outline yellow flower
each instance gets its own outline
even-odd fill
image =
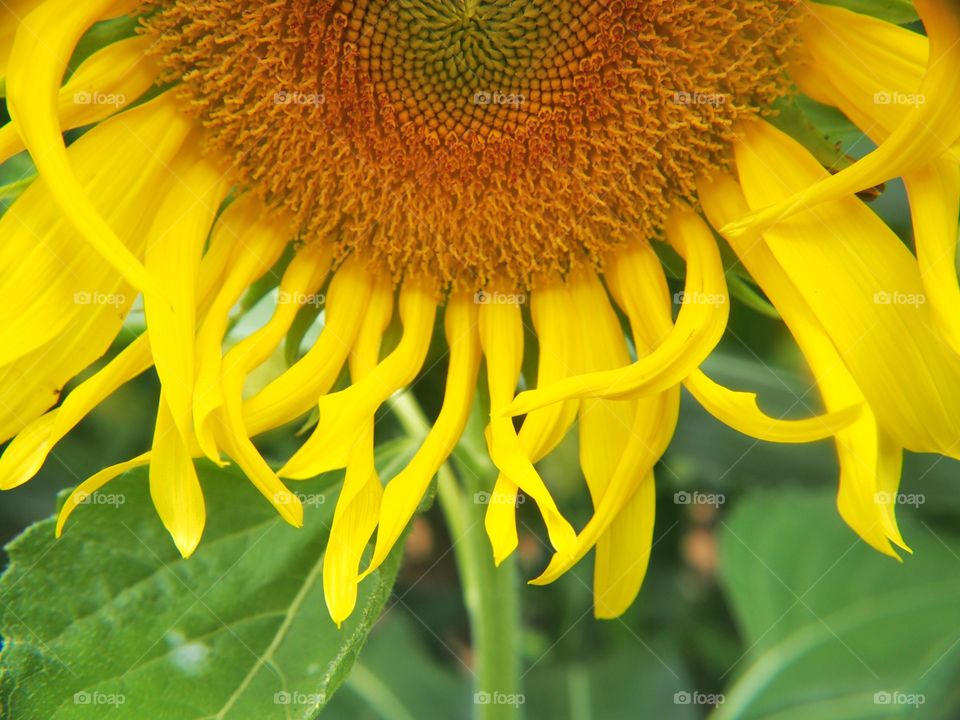
[[[916,0],[928,36],[835,7],[782,0],[405,3],[237,0],[15,0],[0,10],[0,57],[12,122],[0,130],[0,160],[27,149],[40,175],[0,219],[0,441],[13,438],[0,460],[0,488],[14,488],[33,477],[58,441],[111,392],[154,365],[162,385],[152,450],[82,482],[61,512],[60,528],[82,498],[129,469],[148,464],[153,502],[182,554],[189,557],[201,539],[206,511],[194,459],[236,463],[289,524],[303,524],[302,504],[283,482],[346,469],[323,571],[328,608],[338,623],[354,609],[358,582],[382,563],[463,433],[482,370],[491,410],[486,442],[498,473],[485,521],[497,563],[517,549],[516,498],[521,491],[536,503],[556,553],[536,583],[551,582],[595,548],[595,606],[598,617],[616,617],[634,600],[646,572],[654,525],[654,468],[675,430],[681,385],[724,424],[761,439],[788,444],[835,437],[840,463],[839,512],[865,540],[884,553],[905,547],[892,512],[903,449],[960,457],[960,300],[955,265],[960,184],[960,7],[952,0]],[[767,417],[752,394],[724,389],[697,369],[722,337],[731,308],[713,225],[721,232],[784,319],[810,364],[828,412],[802,421]],[[373,462],[375,413],[393,394],[412,385],[423,368],[440,314],[449,364],[442,408],[416,456],[395,478],[379,478]],[[879,144],[866,158],[831,176],[799,143],[765,121],[770,105],[794,84],[817,100],[838,107]],[[566,520],[534,465],[553,450],[576,422],[593,516],[579,532]],[[276,351],[302,308],[324,299],[323,332],[302,358],[249,398],[245,379]],[[270,321],[226,351],[223,342],[238,302],[294,242]],[[916,258],[855,194],[900,175],[906,179],[916,226]],[[250,438],[319,410],[319,425],[278,472],[261,457]],[[149,329],[54,407],[65,384],[106,353],[140,292]],[[79,41],[97,21],[138,14],[139,33],[120,34],[63,78]],[[686,260],[685,290],[672,299],[654,245],[663,240]],[[94,127],[66,148],[63,130]],[[529,351],[538,359],[533,376],[520,372]],[[396,345],[384,339],[393,321],[403,326]],[[376,536],[372,560],[362,568],[364,549]],[[332,391],[345,366],[351,382]]]

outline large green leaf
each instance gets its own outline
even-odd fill
[[[397,552],[380,571],[363,583],[357,610],[339,631],[328,617],[322,590],[322,561],[339,484],[335,475],[295,486],[305,499],[305,528],[289,528],[244,477],[234,471],[207,470],[201,474],[210,521],[195,557],[182,561],[151,507],[145,474],[137,471],[108,486],[94,503],[77,510],[61,540],[53,540],[53,519],[33,526],[8,547],[12,563],[0,582],[0,628],[5,638],[0,694],[6,717],[28,720],[101,718],[166,720],[312,718],[343,681],[390,594],[400,560]],[[378,455],[383,472],[392,474],[409,453],[408,441],[391,444]]]
[[[902,511],[902,530],[916,553],[900,564],[868,548],[842,524],[830,494],[794,492],[750,498],[739,504],[723,530],[720,574],[743,635],[746,652],[723,704],[715,714],[715,720],[830,718],[834,720],[891,717],[956,717],[958,707],[954,681],[960,662],[960,541],[937,527],[917,521]]]

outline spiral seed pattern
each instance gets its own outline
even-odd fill
[[[761,111],[786,90],[783,68],[793,40],[792,0],[488,0],[173,0],[149,3],[145,31],[155,36],[166,75],[209,129],[209,148],[235,171],[238,182],[260,193],[268,204],[285,207],[300,219],[306,240],[335,242],[343,255],[354,254],[395,274],[428,275],[444,285],[479,287],[494,277],[528,287],[545,274],[564,273],[580,262],[597,264],[620,244],[658,237],[666,208],[677,197],[692,198],[696,173],[727,162],[733,122]]]

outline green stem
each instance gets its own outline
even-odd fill
[[[470,620],[474,657],[474,715],[477,720],[515,720],[522,717],[521,660],[522,626],[520,616],[518,571],[514,557],[505,561],[498,567],[494,566],[492,548],[484,530],[485,504],[476,500],[478,493],[490,493],[497,474],[486,453],[483,440],[484,414],[475,407],[464,436],[454,454],[454,460],[461,471],[460,483],[449,464],[445,464],[438,473],[438,498],[454,544],[453,548],[463,589],[464,601]],[[424,436],[430,425],[410,392],[391,400],[392,409],[408,433],[414,436]]]

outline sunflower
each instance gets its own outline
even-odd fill
[[[478,393],[488,405],[487,450],[498,471],[485,521],[496,562],[518,546],[516,500],[521,492],[536,504],[555,554],[535,583],[550,583],[595,549],[595,615],[616,618],[633,602],[647,570],[654,524],[654,470],[676,428],[681,386],[724,424],[759,439],[790,444],[834,439],[840,461],[839,511],[863,540],[887,555],[906,548],[893,515],[903,449],[960,457],[960,302],[955,263],[960,194],[960,8],[954,0],[915,0],[926,34],[835,6],[789,0],[510,1],[170,0],[10,0],[0,11],[0,59],[11,122],[0,130],[0,160],[27,150],[38,173],[0,220],[0,441],[11,440],[0,461],[0,488],[16,488],[37,473],[56,443],[113,391],[154,366],[162,384],[151,450],[83,481],[63,506],[59,529],[84,498],[131,468],[148,464],[151,494],[159,515],[185,558],[201,541],[206,509],[194,461],[234,462],[290,525],[303,524],[303,506],[285,482],[345,469],[323,570],[328,609],[338,624],[353,612],[359,582],[383,562],[461,437]],[[826,412],[800,421],[767,416],[752,393],[723,388],[698,369],[724,334],[731,304],[717,232],[779,312],[816,377]],[[374,464],[374,418],[383,404],[418,380],[440,326],[445,337],[446,383],[442,406],[418,452],[397,476],[380,479]],[[877,143],[876,151],[832,174],[805,146],[773,125],[773,106],[799,90],[842,111]],[[536,466],[576,425],[592,517],[579,531],[564,517]],[[914,212],[916,256],[857,195],[895,177],[905,178]],[[319,304],[323,330],[308,351],[250,396],[247,379]],[[230,348],[223,341],[249,289],[268,282],[283,267],[270,319]],[[264,460],[251,438],[311,415],[317,419],[303,445],[278,470]],[[106,353],[141,295],[147,330],[61,398],[62,388]],[[660,258],[667,247],[686,262],[684,291],[672,296]],[[83,51],[90,31],[101,39],[96,52]],[[63,132],[85,128],[67,147]]]

